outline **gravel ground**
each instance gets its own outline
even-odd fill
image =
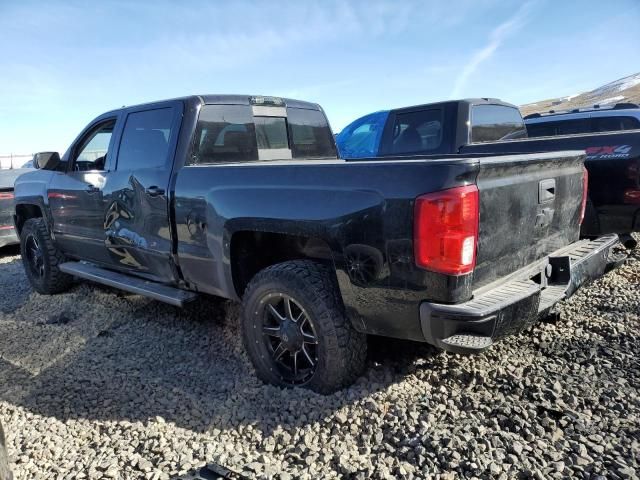
[[[366,373],[353,387],[325,397],[303,390],[283,390],[258,383],[244,354],[236,325],[237,307],[214,301],[201,301],[182,310],[137,296],[87,284],[78,284],[69,293],[48,298],[31,292],[15,249],[0,251],[0,418],[7,431],[9,449],[17,479],[120,478],[169,478],[212,460],[249,477],[268,478],[553,478],[637,478],[640,473],[640,248],[626,265],[586,288],[561,306],[561,319],[540,323],[524,334],[502,342],[481,356],[461,356],[437,352],[425,345],[381,339],[372,340],[372,353]]]

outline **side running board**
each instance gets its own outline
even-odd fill
[[[184,290],[132,276],[98,267],[89,263],[79,262],[66,262],[59,265],[60,270],[65,273],[84,279],[133,293],[141,295],[173,305],[181,307],[185,304],[193,300],[197,297],[197,293]]]

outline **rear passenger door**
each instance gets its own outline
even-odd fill
[[[104,233],[111,264],[115,267],[145,276],[158,281],[170,281],[175,278],[173,267],[171,262],[172,244],[169,214],[169,192],[171,175],[183,108],[182,102],[172,101],[128,110],[123,119],[124,124],[118,145],[114,171],[109,173],[109,178],[104,190]]]

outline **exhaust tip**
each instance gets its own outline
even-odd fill
[[[619,236],[620,243],[626,248],[629,250],[632,250],[636,248],[638,244],[637,240],[633,238],[630,234],[625,234]]]

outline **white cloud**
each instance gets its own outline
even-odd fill
[[[492,30],[489,36],[488,43],[481,49],[475,52],[471,59],[466,65],[456,80],[451,96],[454,98],[460,97],[469,79],[475,72],[481,64],[491,58],[506,39],[522,28],[526,22],[533,3],[534,2],[528,1],[521,5],[515,14]]]

